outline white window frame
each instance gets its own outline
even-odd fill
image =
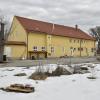
[[[38,47],[37,46],[33,46],[33,51],[37,51],[38,49]]]

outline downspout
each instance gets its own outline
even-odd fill
[[[28,32],[26,33],[27,37],[27,42],[26,46],[27,54],[27,60],[29,58],[28,55]]]
[[[53,33],[55,28],[55,24],[52,24],[51,36]],[[52,44],[52,40],[49,41],[51,41],[50,44]],[[51,51],[51,55],[52,57],[52,53]],[[50,47],[51,49],[51,46]]]
[[[97,54],[96,49],[96,41],[94,41],[94,56],[98,55]]]

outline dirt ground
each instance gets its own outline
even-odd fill
[[[96,60],[96,57],[75,57],[71,58],[52,58],[40,60],[10,60],[4,63],[0,63],[0,67],[16,67],[14,66],[18,67],[22,66],[20,67],[27,67],[36,66],[42,64],[42,65],[45,64],[68,64],[72,63],[70,64],[83,63],[89,63],[93,62],[96,63],[100,63],[100,62]]]

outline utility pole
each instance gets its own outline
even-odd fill
[[[26,33],[27,39],[27,44],[26,48],[27,50],[26,51],[27,55],[27,59],[29,59],[28,54],[28,34],[30,33]]]
[[[70,61],[69,66],[72,67],[71,64],[72,64],[72,60],[73,52],[73,48],[70,49],[71,53],[70,51],[71,55],[70,53]]]
[[[3,62],[3,58],[4,50],[4,23],[1,22],[0,25],[1,25],[0,28],[0,62]]]
[[[80,56],[81,58],[81,54],[82,46],[82,40],[80,38]]]

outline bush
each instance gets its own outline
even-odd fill
[[[36,72],[32,74],[29,78],[35,80],[45,80],[48,76],[45,74],[40,72]]]
[[[15,74],[14,76],[26,76],[26,73],[17,73],[19,74]]]
[[[70,75],[72,74],[68,71],[66,71],[68,70],[62,67],[58,67],[55,69],[56,70],[52,72],[51,75],[51,76],[55,76],[66,75]]]
[[[28,78],[35,80],[44,80],[49,76],[45,74],[43,66],[39,65],[36,69],[36,71]]]
[[[90,77],[86,77],[89,79],[96,79],[96,77],[88,76]]]
[[[88,70],[88,68],[86,67],[81,67],[81,70]]]
[[[40,67],[39,67],[35,70],[37,71],[33,73],[29,78],[35,80],[44,80],[48,77],[50,76],[54,76],[67,75],[71,75],[71,72],[70,72],[66,69],[62,67],[58,67],[53,71],[50,73],[49,70],[45,71]]]
[[[97,60],[100,61],[100,56],[99,57],[98,55]]]

